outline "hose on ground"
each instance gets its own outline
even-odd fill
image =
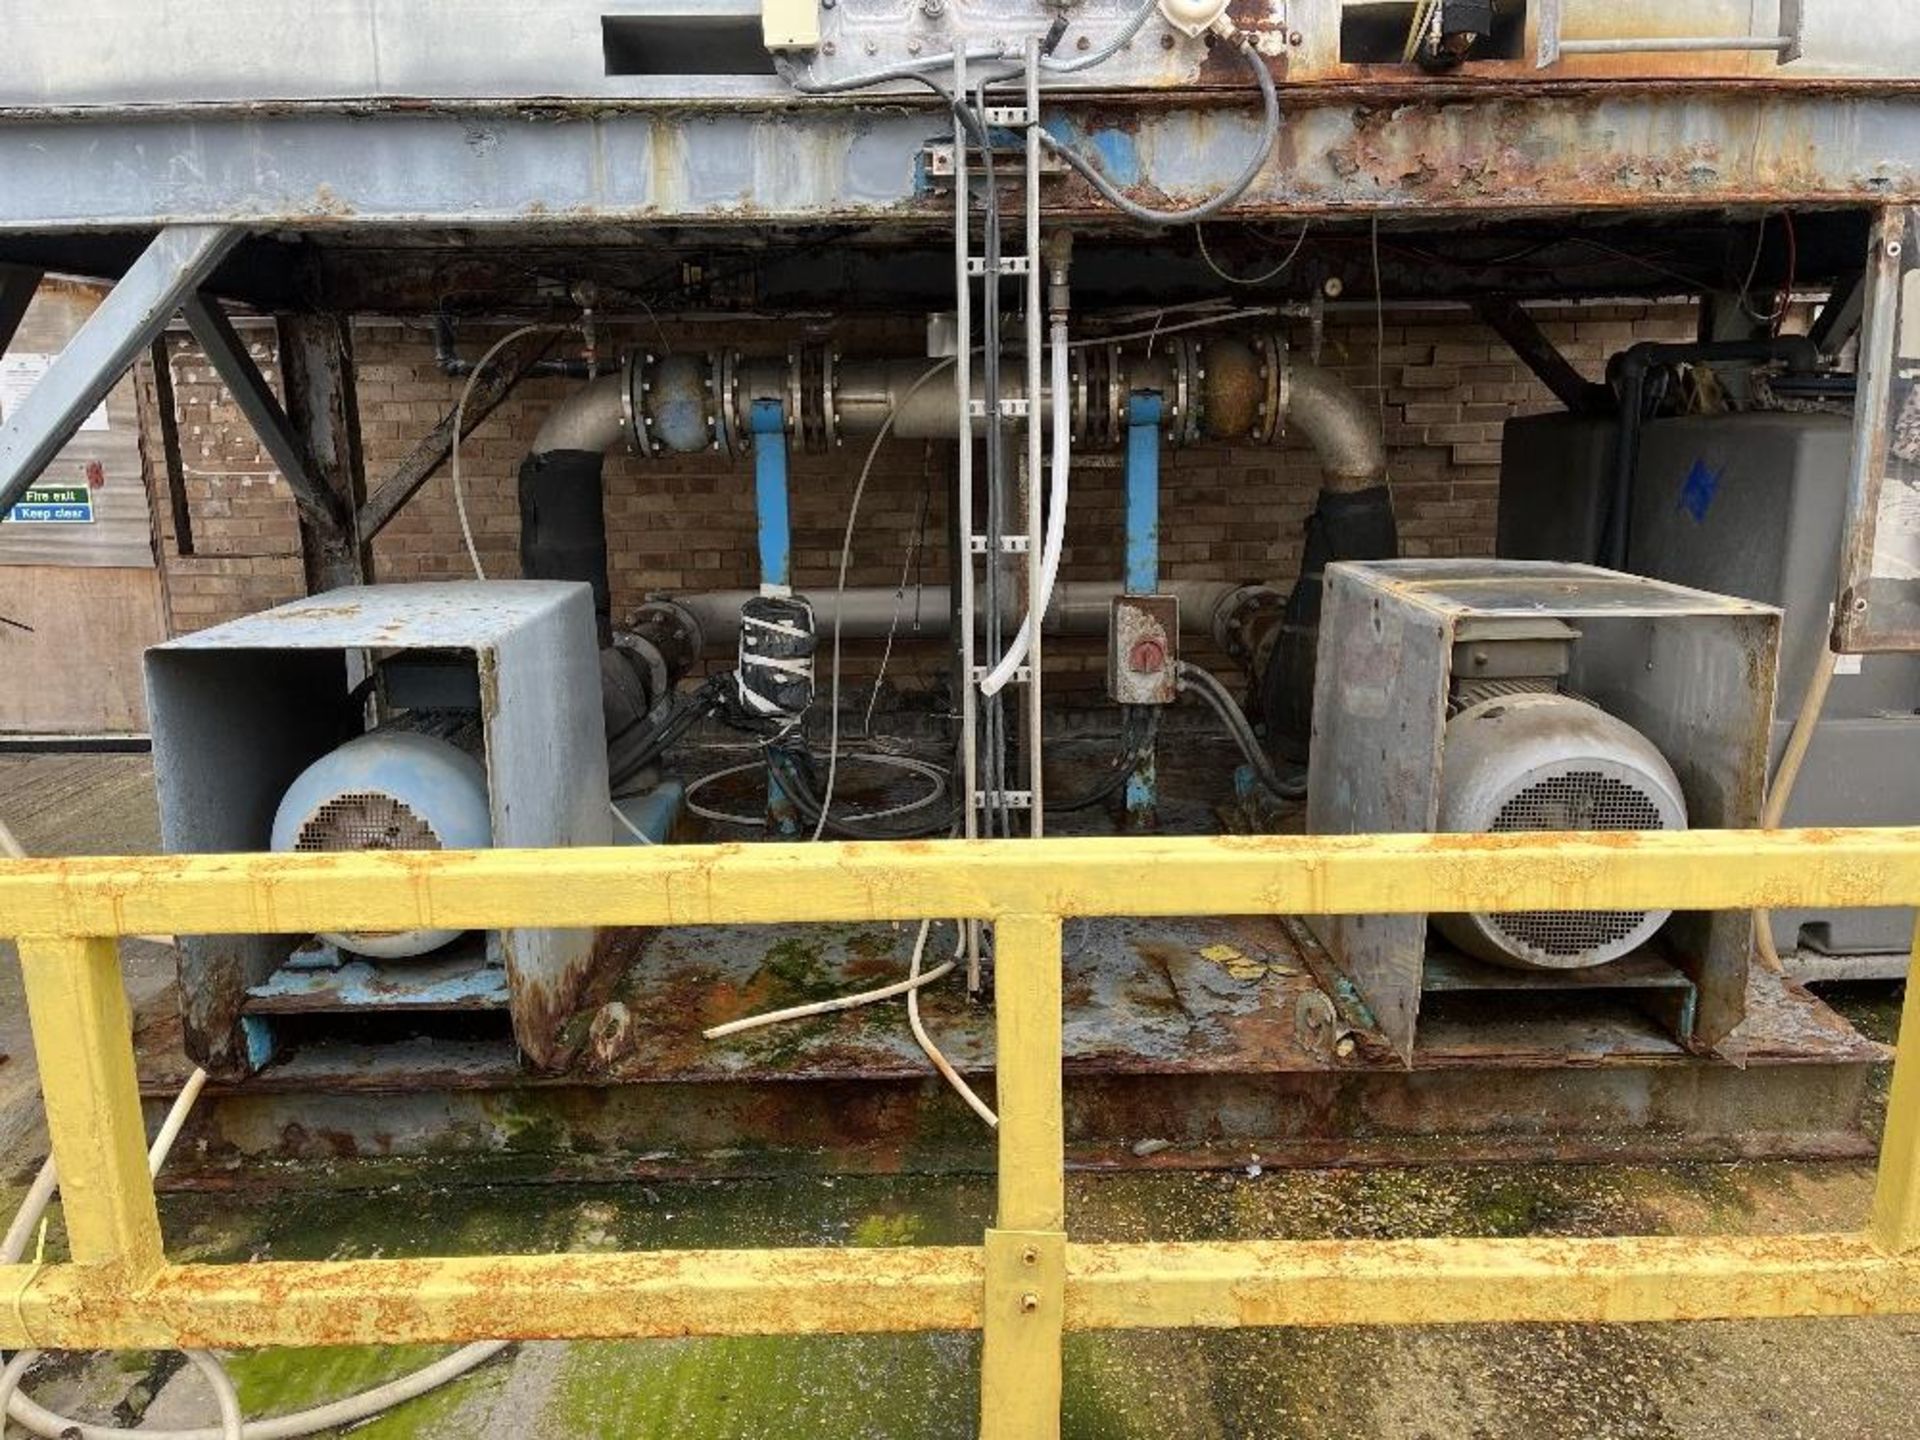
[[[1228,731],[1259,784],[1282,801],[1299,801],[1307,796],[1307,783],[1304,774],[1283,777],[1276,769],[1238,704],[1220,681],[1206,670],[1183,661],[1176,664],[1176,676],[1181,694],[1196,694],[1210,706]]]

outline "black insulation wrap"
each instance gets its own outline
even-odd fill
[[[557,450],[527,455],[519,470],[518,495],[521,521],[520,552],[522,574],[527,579],[581,581],[591,585],[601,644],[610,640],[610,598],[603,488],[603,454],[578,450]]]
[[[1311,733],[1314,684],[1325,565],[1333,561],[1390,559],[1398,556],[1397,530],[1389,487],[1383,484],[1352,492],[1323,491],[1306,523],[1301,575],[1289,596],[1272,656],[1260,681],[1260,709],[1266,724],[1269,750],[1280,760],[1304,762]]]

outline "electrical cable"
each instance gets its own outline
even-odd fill
[[[1804,760],[1811,744],[1835,674],[1839,657],[1829,644],[1824,643],[1770,786],[1761,818],[1761,829],[1772,830],[1781,826]],[[1763,965],[1775,975],[1784,974],[1784,965],[1773,939],[1769,910],[1755,909],[1753,913],[1755,945]]]
[[[932,786],[926,795],[878,810],[837,817],[835,825],[854,825],[871,823],[915,813],[945,797],[948,785],[947,772],[941,767],[914,757],[881,752],[849,754],[843,758],[849,762],[863,762],[904,770],[928,780]],[[689,812],[710,821],[753,828],[763,828],[767,823],[765,815],[723,811],[700,803],[694,797],[708,787],[732,776],[760,772],[769,765],[772,751],[768,749],[762,758],[725,767],[700,776],[686,785],[684,800]]]
[[[1160,706],[1125,706],[1121,737],[1121,750],[1110,767],[1107,775],[1088,792],[1072,799],[1046,802],[1045,809],[1051,813],[1067,813],[1094,808],[1121,791],[1153,748],[1158,726]]]
[[[1217,263],[1208,250],[1203,225],[1197,222],[1194,227],[1200,255],[1215,275],[1227,283],[1243,286],[1258,286],[1276,278],[1289,268],[1300,253],[1312,224],[1311,217],[1303,221],[1294,243],[1284,258],[1270,270],[1256,277],[1238,277],[1228,273]]]
[[[182,1351],[207,1376],[222,1410],[222,1425],[185,1430],[130,1430],[117,1426],[88,1424],[48,1410],[17,1389],[18,1382],[41,1352],[31,1350],[18,1351],[0,1375],[0,1414],[44,1440],[122,1440],[133,1434],[144,1440],[292,1440],[360,1422],[456,1379],[507,1348],[510,1342],[482,1342],[463,1347],[416,1372],[348,1398],[285,1416],[249,1422],[240,1419],[236,1397],[229,1409],[230,1381],[218,1363],[202,1352]],[[42,1166],[0,1244],[0,1265],[17,1263],[50,1204],[58,1185],[56,1161],[50,1155]],[[208,1078],[204,1069],[196,1069],[172,1104],[148,1151],[149,1173],[159,1174]]]
[[[851,549],[862,497],[883,442],[892,429],[900,407],[938,374],[955,362],[950,357],[938,361],[919,376],[889,409],[874,437],[861,468],[851,500],[838,564],[830,672],[828,769],[820,818],[812,838],[818,840],[824,833],[837,779],[839,752],[839,703],[841,683],[842,620],[844,597],[851,560]]]
[[[1050,382],[1053,401],[1051,419],[1052,440],[1048,518],[1042,546],[1040,586],[1037,595],[1030,596],[1028,610],[1007,652],[983,679],[979,687],[984,695],[995,696],[1010,682],[1031,651],[1033,639],[1050,607],[1062,558],[1068,504],[1071,463],[1071,407],[1066,403],[1069,381],[1065,320],[1057,318],[1050,327]]]
[[[1059,59],[1050,54],[1040,54],[1038,61],[1040,68],[1053,74],[1068,74],[1080,72],[1104,63],[1129,45],[1146,23],[1159,9],[1159,0],[1144,0],[1143,4],[1133,13],[1113,39],[1097,49],[1070,59]]]
[[[1182,661],[1176,662],[1175,671],[1180,692],[1200,695],[1223,723],[1259,783],[1278,799],[1297,802],[1307,796],[1306,776],[1282,777],[1274,767],[1237,702],[1216,677],[1200,667]]]
[[[450,450],[450,475],[457,516],[466,550],[476,578],[483,581],[487,578],[478,553],[466,506],[461,467],[461,450],[465,408],[478,381],[493,361],[508,345],[525,336],[550,330],[563,330],[567,327],[544,324],[532,324],[517,328],[495,342],[469,372],[456,403]]]
[[[950,827],[952,820],[951,806],[934,819],[903,828],[878,830],[864,828],[901,815],[915,814],[933,804],[947,792],[946,772],[937,766],[894,752],[879,751],[855,757],[914,771],[934,782],[934,788],[923,796],[887,809],[844,818],[828,815],[812,783],[809,756],[776,743],[766,746],[762,756],[774,781],[792,801],[804,820],[819,825],[824,818],[825,832],[838,838],[853,840],[894,840],[928,838]]]
[[[958,960],[950,960],[930,971],[866,991],[762,1013],[705,1029],[701,1034],[709,1041],[787,1021],[846,1011],[894,998],[936,982],[954,970]]]
[[[1134,219],[1153,225],[1175,225],[1199,222],[1229,206],[1245,192],[1270,161],[1280,130],[1280,111],[1274,83],[1263,58],[1245,36],[1236,34],[1231,41],[1239,50],[1257,82],[1264,103],[1261,135],[1242,171],[1226,187],[1202,203],[1176,210],[1157,210],[1134,201],[1108,180],[1090,160],[1043,129],[1039,133],[1040,143],[1074,170],[1111,204]]]
[[[1231,323],[1250,318],[1270,317],[1279,314],[1279,306],[1256,306],[1243,308],[1151,329],[1086,337],[1070,342],[1067,348],[1076,349],[1124,342],[1139,339],[1151,339],[1157,336]]]
[[[907,1011],[910,1030],[916,1042],[946,1082],[989,1128],[998,1129],[998,1116],[979,1096],[951,1064],[927,1031],[919,1010],[920,986],[907,991]],[[933,921],[924,919],[914,947],[909,968],[909,980],[918,980],[927,937]],[[965,924],[956,920],[956,943],[954,963],[958,961],[964,949]]]

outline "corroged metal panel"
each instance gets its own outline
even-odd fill
[[[949,137],[944,111],[902,104],[707,111],[691,124],[685,111],[585,106],[263,110],[63,120],[0,115],[0,229],[56,232],[198,221],[312,229],[360,225],[575,226],[596,221],[894,220],[932,228],[950,225],[951,201],[928,186],[923,151]],[[1362,105],[1323,90],[1290,101],[1275,155],[1234,212],[1247,216],[1338,211],[1462,210],[1483,213],[1825,201],[1849,204],[1920,198],[1920,87],[1884,92],[1726,87],[1628,95],[1602,86],[1545,94],[1504,86],[1490,93]],[[1243,105],[1186,98],[1179,102],[1079,104],[1048,112],[1050,130],[1097,153],[1115,182],[1147,203],[1184,202],[1206,196],[1236,176],[1259,133],[1258,115]],[[1111,216],[1103,202],[1076,179],[1050,186],[1045,202],[1055,216]]]
[[[1833,642],[1842,653],[1920,650],[1920,212],[1908,207],[1888,207],[1877,217],[1866,265],[1866,288],[1859,365],[1861,379],[1857,405],[1844,547]]]

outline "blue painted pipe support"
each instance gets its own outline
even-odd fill
[[[1159,476],[1159,449],[1163,402],[1158,391],[1136,391],[1129,396],[1125,478],[1125,590],[1131,594],[1146,595],[1156,593],[1158,584]]]
[[[754,438],[755,486],[761,586],[786,590],[791,584],[791,531],[788,480],[787,432],[783,404],[777,400],[755,399],[750,406],[750,428]]]
[[[1160,426],[1163,415],[1163,399],[1158,391],[1134,391],[1129,395],[1125,469],[1125,589],[1128,594],[1149,595],[1158,591],[1159,481]],[[1152,822],[1156,808],[1157,784],[1155,757],[1148,753],[1128,779],[1124,798],[1129,822],[1144,825]]]
[[[755,487],[761,590],[785,593],[791,587],[791,529],[788,478],[787,430],[783,405],[779,400],[756,399],[750,404],[750,429],[754,439]],[[769,769],[767,780],[767,815],[770,832],[786,839],[800,834],[799,814],[793,800],[783,791]]]

